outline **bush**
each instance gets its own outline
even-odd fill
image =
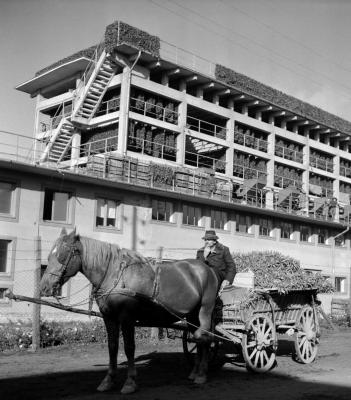
[[[40,325],[40,347],[45,348],[55,346],[73,344],[106,343],[107,337],[103,320],[99,318],[89,321],[73,321],[69,322],[53,321],[42,321]],[[12,350],[22,350],[31,348],[32,344],[32,329],[30,325],[20,322],[0,325],[0,352]],[[136,340],[148,340],[150,337],[150,329],[146,328],[136,327]]]
[[[126,44],[148,53],[152,54],[154,56],[159,57],[160,49],[160,39],[156,36],[151,35],[144,31],[140,30],[120,21],[116,21],[106,27],[105,36],[105,47],[107,52],[110,53],[118,46],[122,44]]]

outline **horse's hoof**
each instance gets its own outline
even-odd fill
[[[123,386],[120,393],[123,394],[130,394],[136,392],[138,388],[136,383],[135,381],[131,379],[127,379],[127,380]]]
[[[203,384],[207,382],[207,377],[205,376],[196,376],[194,380],[194,383],[197,384]]]
[[[194,380],[196,378],[197,374],[196,373],[192,371],[189,375],[188,378],[190,380]]]
[[[113,378],[109,375],[105,377],[99,386],[98,385],[97,391],[102,392],[104,392],[110,390],[114,385]]]

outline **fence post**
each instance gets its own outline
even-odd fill
[[[161,326],[160,328],[156,327],[152,327],[151,329],[150,336],[150,341],[156,345],[158,343],[159,339],[163,337],[164,335],[164,330]],[[161,246],[157,248],[156,252],[156,263],[158,263],[162,262],[163,254],[163,249],[165,249]]]
[[[34,276],[34,289],[33,298],[40,298],[40,289],[39,284],[40,286],[41,272],[41,237],[37,236],[34,240],[35,263]],[[37,351],[40,347],[40,304],[33,304],[32,325],[32,351]]]

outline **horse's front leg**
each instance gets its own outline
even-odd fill
[[[127,358],[128,366],[127,379],[124,384],[121,390],[121,394],[127,394],[134,393],[137,389],[136,379],[137,373],[135,365],[135,328],[134,323],[128,322],[126,323],[122,323],[122,330],[124,345],[125,354]]]
[[[108,342],[109,358],[109,366],[107,374],[98,387],[97,390],[103,392],[111,389],[114,385],[115,378],[117,373],[117,358],[119,339],[119,322],[110,319],[105,316],[104,320],[107,333]]]

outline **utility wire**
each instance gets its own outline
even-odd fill
[[[172,0],[172,4],[176,4],[180,8],[191,12],[201,18],[209,22],[227,30],[233,33],[238,36],[240,36],[246,40],[253,43],[257,46],[281,58],[285,59],[314,74],[316,73],[336,84],[345,87],[351,91],[351,87],[345,85],[345,84],[331,78],[327,75],[323,73],[310,68],[298,62],[291,58],[281,54],[270,47],[268,47],[249,37],[222,24],[208,17],[203,15],[188,7],[178,4],[176,0]],[[232,40],[227,36],[227,40]]]
[[[232,2],[227,3],[222,0],[217,0],[226,6],[231,8],[239,12],[244,15],[248,18],[258,23],[273,32],[283,37],[288,40],[313,53],[322,58],[330,63],[347,72],[351,72],[351,70],[329,58],[325,57],[325,55],[317,51],[312,47],[308,46],[283,32],[282,32],[277,29],[253,16],[239,8],[234,6]]]
[[[235,45],[240,47],[247,52],[251,53],[245,46],[240,43],[236,42],[232,39],[227,36],[220,33],[212,29],[208,25],[204,25],[200,23],[196,22],[192,19],[185,16],[165,6],[158,3],[154,0],[147,0],[155,5],[161,8],[165,9],[171,13],[180,17],[183,19],[187,20],[193,24],[198,26],[206,30],[206,31],[210,31],[217,35],[222,37],[228,41],[233,42]],[[313,83],[320,88],[322,86],[321,82],[315,80],[310,77],[287,66],[281,63],[276,60],[265,55],[256,54],[254,55],[258,57],[267,59],[280,66],[284,69],[289,71],[296,75],[300,75],[306,79],[311,83]],[[338,90],[338,92],[347,98],[351,100],[351,96],[349,92]],[[323,85],[330,88],[335,91],[335,87],[323,83]],[[198,14],[201,18],[207,18],[200,16],[202,15]],[[312,70],[315,74],[317,72]],[[213,24],[213,20],[209,20],[212,22]],[[278,56],[282,57],[281,55]],[[271,49],[268,50],[271,51]]]

